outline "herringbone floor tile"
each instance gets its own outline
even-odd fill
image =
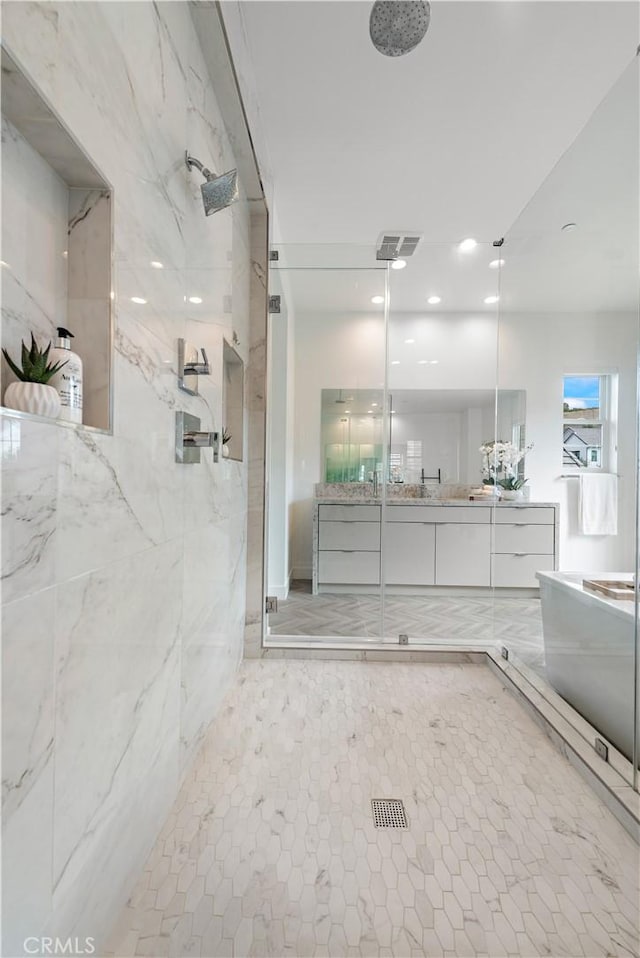
[[[274,636],[293,636],[363,638],[386,638],[396,641],[399,634],[409,634],[410,641],[442,644],[489,645],[506,646],[518,659],[544,676],[544,653],[540,601],[536,598],[467,597],[461,596],[386,595],[383,603],[379,596],[325,593],[313,596],[308,580],[296,580],[292,584],[288,599],[279,603],[279,612],[269,616],[270,634]]]

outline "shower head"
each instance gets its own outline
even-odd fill
[[[396,57],[401,56],[413,50],[426,35],[430,21],[430,5],[428,0],[376,0],[370,13],[370,37],[377,50],[385,56]]]
[[[208,216],[229,206],[238,199],[237,169],[234,169],[218,176],[214,174],[198,160],[185,152],[185,161],[189,170],[195,167],[200,171],[207,181],[201,185],[201,191],[205,214]]]

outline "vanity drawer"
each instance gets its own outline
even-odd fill
[[[520,524],[500,524],[495,526],[494,533],[494,553],[533,553],[554,555],[554,526],[550,525]]]
[[[505,554],[492,556],[492,585],[496,587],[527,588],[539,588],[539,583],[536,578],[536,571],[553,571],[554,559],[553,555],[520,555]]]
[[[379,522],[357,521],[324,521],[319,522],[319,550],[339,550],[380,551],[380,526]]]
[[[491,521],[491,507],[463,506],[441,506],[427,505],[405,506],[389,505],[386,510],[386,519],[390,522],[395,522],[462,523],[487,524]]]
[[[353,521],[376,522],[380,522],[380,505],[374,505],[347,504],[331,505],[326,505],[320,504],[318,515],[321,522],[326,520],[345,521]]]
[[[521,523],[535,525],[546,524],[553,525],[555,521],[554,508],[539,507],[520,507],[506,506],[498,505],[495,510],[495,520],[496,524],[516,524]]]
[[[378,585],[380,581],[380,552],[368,552],[326,551],[318,553],[318,579],[319,583],[340,584],[371,584]]]

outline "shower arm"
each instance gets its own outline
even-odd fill
[[[187,166],[190,171],[194,167],[200,171],[207,181],[209,181],[216,178],[215,175],[198,160],[194,157],[189,155],[188,151],[185,151],[185,161]]]

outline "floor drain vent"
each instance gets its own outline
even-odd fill
[[[371,801],[375,827],[380,828],[407,828],[408,824],[403,803],[401,800],[391,800],[385,799]]]

